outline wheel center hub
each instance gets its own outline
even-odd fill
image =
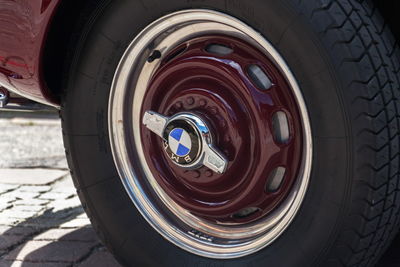
[[[225,157],[214,145],[212,135],[206,123],[198,116],[191,113],[179,113],[169,118],[152,111],[147,111],[144,115],[143,120],[143,124],[150,130],[164,139],[164,149],[170,159],[177,165],[183,168],[192,169],[198,168],[204,165],[217,173],[221,173],[225,172],[227,165],[227,161]]]

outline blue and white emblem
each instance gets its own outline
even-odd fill
[[[169,133],[168,140],[168,144],[172,152],[176,155],[180,157],[183,157],[189,154],[191,150],[192,146],[192,144],[190,136],[184,129],[180,128],[175,128]]]

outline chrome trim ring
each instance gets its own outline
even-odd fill
[[[223,13],[202,9],[194,9],[176,12],[165,16],[153,22],[136,36],[125,52],[117,68],[112,85],[109,104],[109,121],[110,141],[115,164],[126,190],[136,207],[151,226],[165,238],[177,246],[190,252],[205,257],[223,259],[236,258],[251,254],[267,246],[280,236],[293,220],[304,198],[309,181],[312,157],[312,145],[310,123],[305,104],[299,87],[291,71],[283,59],[270,43],[261,35],[252,28],[235,18]],[[222,34],[240,38],[257,47],[269,57],[286,77],[288,83],[292,89],[301,113],[303,131],[303,158],[299,175],[290,194],[282,204],[263,219],[247,225],[216,225],[195,216],[175,203],[163,190],[158,184],[147,165],[143,150],[140,132],[142,102],[150,80],[165,55],[178,45],[188,40],[206,34]],[[148,60],[153,51],[161,51],[161,58]]]

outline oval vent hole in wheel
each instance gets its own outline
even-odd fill
[[[222,56],[228,55],[232,53],[233,51],[233,49],[227,46],[220,44],[210,44],[206,46],[205,50],[210,53]]]
[[[247,68],[247,72],[252,81],[259,89],[266,90],[270,89],[272,85],[272,83],[271,81],[265,72],[257,65],[253,65],[255,64],[251,65]]]
[[[271,172],[267,180],[266,188],[266,192],[276,192],[280,187],[283,181],[285,174],[286,169],[283,167],[277,167]]]
[[[232,217],[236,219],[242,219],[247,217],[259,211],[260,209],[256,207],[247,207],[242,209],[233,215]]]
[[[272,118],[272,122],[273,134],[276,142],[283,144],[288,142],[290,137],[290,133],[288,119],[286,113],[282,111],[279,111],[274,114]]]

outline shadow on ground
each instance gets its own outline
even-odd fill
[[[26,267],[38,266],[43,267],[72,266],[94,266],[99,267],[103,266],[116,267],[120,266],[101,244],[92,228],[88,225],[79,228],[63,229],[58,229],[62,225],[72,221],[83,214],[83,209],[79,206],[53,212],[53,209],[46,210],[42,215],[28,219],[12,227],[3,233],[0,239],[5,241],[9,238],[12,238],[23,232],[30,232],[26,235],[22,235],[21,240],[8,248],[8,250],[0,261],[0,267],[8,267],[16,265]],[[60,231],[69,233],[59,236]]]

